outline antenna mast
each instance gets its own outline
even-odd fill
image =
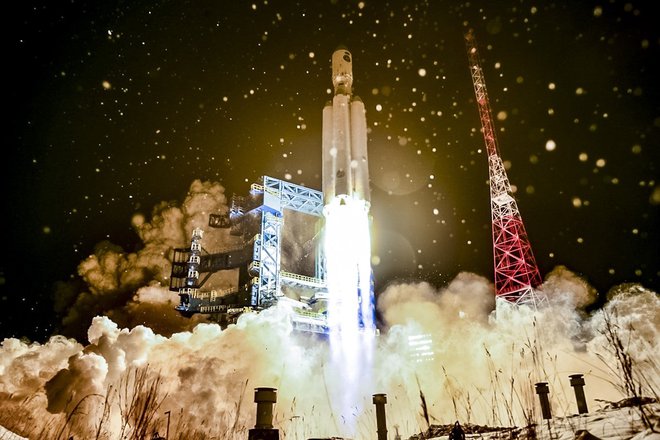
[[[522,219],[516,202],[498,149],[490,106],[483,73],[479,60],[476,41],[471,29],[465,36],[470,69],[480,116],[481,124],[488,157],[490,186],[490,192],[496,297],[515,304],[525,304],[536,308],[547,301],[545,295],[535,289],[542,281]]]

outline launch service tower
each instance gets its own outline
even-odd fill
[[[298,330],[327,333],[336,328],[346,337],[356,331],[375,332],[373,284],[370,261],[371,257],[369,208],[370,202],[366,120],[364,104],[352,91],[353,77],[351,52],[340,46],[332,55],[333,99],[323,108],[322,159],[322,192],[266,176],[258,183],[253,184],[247,197],[233,196],[229,212],[210,213],[208,227],[228,229],[231,235],[242,237],[242,245],[232,248],[213,249],[213,244],[203,240],[204,231],[199,227],[193,231],[190,247],[175,249],[169,288],[179,293],[180,303],[176,308],[184,315],[199,313],[220,314],[223,321],[232,322],[246,310],[260,310],[278,304],[290,307],[293,326]],[[283,265],[288,249],[296,246],[315,258],[308,273],[296,273]],[[303,215],[314,233],[306,235],[300,231],[283,235],[288,219]],[[226,271],[238,272],[233,287],[214,287],[214,274]],[[300,243],[286,242],[303,236]],[[299,221],[288,221],[299,226]]]

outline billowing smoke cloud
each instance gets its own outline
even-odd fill
[[[331,363],[327,344],[304,335],[292,334],[285,310],[274,308],[258,314],[247,314],[225,330],[214,324],[199,323],[191,332],[176,333],[166,338],[143,326],[123,330],[107,317],[95,317],[88,332],[89,346],[56,336],[45,344],[27,345],[11,338],[4,341],[0,355],[2,379],[0,383],[2,424],[26,434],[35,434],[35,427],[49,426],[51,436],[61,432],[87,438],[112,438],[140,427],[139,418],[129,416],[132,402],[152,401],[148,428],[164,430],[166,411],[172,416],[172,438],[191,438],[195,431],[204,436],[244,437],[254,422],[253,388],[264,385],[278,388],[275,425],[289,435],[304,438],[341,433],[345,422],[333,409],[332,396],[344,386],[357,386],[363,393],[362,412],[355,414],[360,435],[370,435],[374,424],[370,401],[372,393],[388,393],[388,419],[408,435],[426,429],[420,406],[420,392],[425,396],[430,421],[447,423],[456,419],[480,423],[520,425],[537,418],[533,382],[549,381],[554,414],[571,414],[576,410],[567,376],[576,372],[585,374],[590,407],[597,407],[595,399],[618,400],[616,357],[603,333],[605,316],[615,320],[621,339],[633,342],[628,350],[641,376],[660,355],[657,345],[660,303],[656,294],[636,285],[622,286],[603,309],[586,319],[564,300],[536,314],[527,308],[500,308],[493,314],[492,285],[480,276],[463,272],[445,289],[437,290],[426,283],[393,285],[380,295],[379,307],[387,325],[377,344],[373,368],[355,384],[349,384],[328,367]],[[556,297],[569,296],[574,289],[582,299],[584,282],[563,268],[547,279],[545,292]],[[421,356],[413,343],[421,335],[430,341],[432,356]],[[28,418],[37,416],[48,423],[28,424],[16,414]],[[657,383],[644,383],[643,392],[648,394]]]
[[[172,309],[177,297],[167,290],[171,248],[186,245],[192,228],[204,225],[209,213],[227,209],[221,186],[195,181],[182,207],[159,205],[148,222],[137,216],[133,222],[145,246],[131,254],[109,244],[101,244],[95,253],[80,264],[79,272],[87,287],[73,302],[64,324],[75,327],[96,313],[87,330],[87,346],[58,335],[41,345],[6,338],[0,349],[0,424],[31,438],[134,438],[164,432],[168,414],[171,418],[170,438],[245,438],[254,421],[253,389],[262,385],[279,389],[274,423],[284,437],[303,438],[339,435],[372,438],[375,425],[371,394],[388,393],[388,425],[397,425],[404,436],[427,429],[420,402],[423,394],[430,423],[461,421],[495,425],[522,425],[539,419],[533,383],[549,381],[554,414],[574,414],[575,404],[567,375],[584,373],[590,408],[598,408],[596,399],[619,400],[626,388],[617,369],[618,357],[607,334],[608,324],[626,344],[643,395],[657,393],[660,325],[660,300],[657,294],[637,285],[623,285],[612,290],[605,307],[589,315],[583,309],[595,299],[595,290],[565,267],[558,267],[548,277],[542,289],[551,299],[551,306],[536,313],[525,307],[495,306],[493,285],[482,276],[462,272],[442,290],[425,283],[391,285],[376,299],[383,326],[372,357],[372,366],[352,383],[332,369],[332,357],[326,340],[292,332],[287,310],[276,307],[259,313],[242,314],[237,323],[222,330],[218,325],[179,318]],[[345,387],[354,387],[361,398],[352,414],[336,412],[335,398]],[[233,246],[226,231],[206,229],[205,243],[220,248]],[[357,426],[357,432],[346,432],[347,426]]]
[[[61,283],[54,294],[55,310],[62,316],[61,333],[83,340],[85,330],[95,315],[109,316],[121,326],[128,327],[145,324],[160,333],[167,334],[192,328],[201,318],[187,319],[180,317],[173,309],[178,300],[177,294],[168,290],[173,248],[189,246],[191,231],[198,226],[207,230],[205,241],[208,247],[230,245],[235,238],[229,236],[226,230],[215,230],[207,227],[209,213],[226,214],[228,210],[224,188],[217,183],[195,181],[191,185],[187,196],[181,207],[164,202],[154,207],[150,222],[140,213],[133,217],[132,224],[142,243],[138,251],[130,253],[109,242],[102,242],[97,245],[93,254],[80,263],[78,270],[80,280],[76,283]]]
[[[534,389],[535,382],[549,382],[555,409],[561,414],[573,414],[576,410],[568,375],[576,373],[585,374],[592,409],[601,406],[594,399],[617,400],[621,398],[616,358],[604,336],[604,316],[616,316],[622,340],[633,338],[638,342],[628,347],[641,377],[641,371],[654,372],[658,367],[650,361],[660,355],[657,345],[653,345],[660,325],[660,301],[656,294],[637,286],[624,286],[603,309],[588,317],[581,308],[592,303],[596,292],[582,279],[564,267],[559,267],[550,273],[542,289],[551,299],[551,306],[535,313],[528,307],[518,308],[501,304],[494,313],[494,287],[482,277],[462,272],[445,289],[437,290],[426,283],[393,285],[379,297],[379,309],[391,329],[385,339],[388,349],[382,350],[378,376],[382,378],[384,388],[406,390],[407,398],[391,405],[402,420],[411,420],[410,402],[418,403],[420,393],[425,394],[431,419],[447,423],[458,419],[495,425],[522,424],[537,417]],[[406,351],[419,362],[409,364],[401,363],[397,358]],[[658,384],[649,384],[644,391],[652,396]]]

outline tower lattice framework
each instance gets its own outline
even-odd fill
[[[490,106],[483,73],[479,60],[476,41],[473,32],[469,31],[465,36],[471,74],[478,106],[483,134],[488,156],[494,261],[494,277],[497,298],[516,304],[524,304],[536,307],[547,301],[545,295],[535,289],[542,281],[523,222],[508,179],[498,148]]]

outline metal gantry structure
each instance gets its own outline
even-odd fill
[[[323,277],[323,263],[320,258],[316,258],[316,278],[311,278],[281,272],[281,231],[284,208],[321,218],[323,211],[323,196],[322,192],[267,176],[263,176],[263,185],[253,184],[251,191],[255,193],[263,193],[261,228],[260,233],[255,242],[254,247],[253,262],[258,264],[258,275],[252,286],[252,303],[261,307],[268,307],[274,304],[281,295],[280,282],[286,282],[292,284],[300,284],[304,282],[310,285],[316,285],[320,288],[324,286]]]
[[[323,196],[321,192],[264,175],[261,182],[252,184],[248,197],[233,197],[228,215],[211,214],[208,226],[218,228],[231,228],[233,234],[244,236],[245,246],[218,253],[209,253],[202,246],[203,231],[200,227],[193,230],[190,247],[175,249],[170,280],[170,289],[179,293],[180,303],[176,308],[181,314],[210,313],[230,315],[236,317],[247,310],[263,310],[283,300],[291,305],[293,326],[297,329],[319,333],[327,333],[326,305],[328,296],[324,273],[324,263],[321,251],[317,245],[314,277],[282,271],[281,265],[282,245],[282,229],[286,209],[319,218],[323,216]],[[214,272],[239,268],[238,287],[220,290],[204,290],[205,283]],[[290,300],[282,293],[282,285],[304,289],[314,293],[303,301]],[[258,232],[254,233],[251,219],[259,218]]]
[[[294,328],[306,331],[325,333],[329,331],[327,318],[328,294],[323,247],[312,238],[309,242],[315,245],[314,277],[282,271],[282,230],[287,210],[312,216],[320,224],[324,216],[324,193],[267,176],[263,176],[260,183],[252,184],[248,197],[234,196],[228,214],[210,214],[208,226],[214,228],[229,228],[231,234],[243,236],[243,244],[234,249],[211,253],[202,246],[204,231],[196,227],[192,232],[190,247],[174,249],[170,282],[170,290],[178,292],[181,303],[175,308],[183,314],[208,313],[230,316],[229,322],[245,311],[265,309],[279,303],[290,304]],[[537,307],[548,301],[545,295],[537,289],[542,281],[523,222],[499,153],[489,101],[474,34],[470,31],[465,35],[470,68],[488,157],[496,297],[509,303]],[[205,287],[215,272],[238,268],[238,282],[236,287],[223,290]],[[289,297],[284,293],[283,287],[306,292]],[[373,279],[369,286],[373,294]]]
[[[482,130],[488,156],[493,247],[494,251],[494,277],[497,298],[502,299],[514,304],[525,304],[536,308],[547,301],[546,295],[536,289],[542,282],[540,274],[523,221],[511,188],[499,151],[483,72],[480,64],[476,40],[471,29],[465,36],[470,69],[481,122]]]

